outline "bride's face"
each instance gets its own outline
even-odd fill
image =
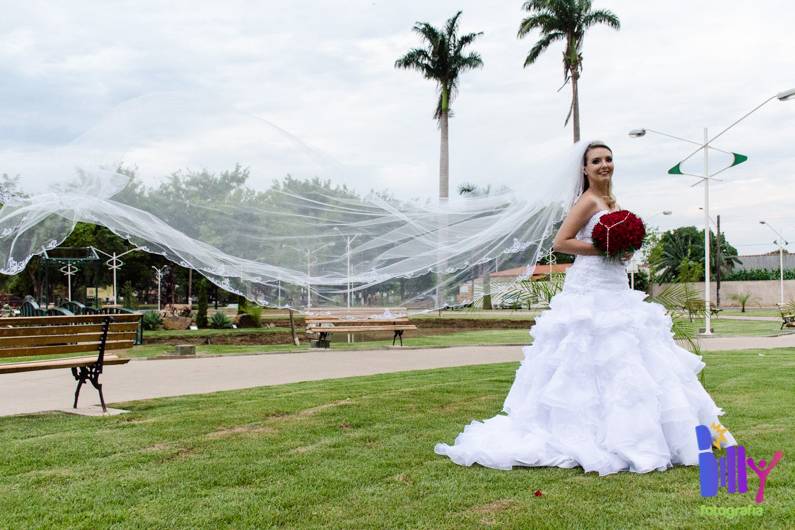
[[[601,187],[606,186],[610,182],[614,170],[613,157],[612,153],[609,149],[601,147],[597,147],[589,150],[586,156],[586,164],[583,171],[589,180],[591,185]]]

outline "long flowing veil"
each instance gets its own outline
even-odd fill
[[[372,190],[361,190],[348,183],[345,166],[261,117],[213,105],[206,100],[171,94],[159,94],[128,101],[72,143],[43,150],[10,150],[0,153],[0,170],[4,175],[5,196],[0,214],[0,273],[18,274],[33,256],[60,244],[80,221],[102,225],[130,242],[197,271],[221,287],[263,305],[296,307],[344,305],[350,297],[365,304],[364,293],[388,293],[394,305],[422,308],[470,302],[487,293],[463,288],[499,263],[502,268],[518,267],[528,275],[581,188],[581,159],[585,141],[575,146],[544,146],[555,154],[537,159],[519,190],[495,187],[497,192],[439,201],[430,197],[396,197],[371,182]]]

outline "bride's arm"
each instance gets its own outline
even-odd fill
[[[590,243],[576,239],[576,234],[589,220],[592,215],[598,210],[598,206],[595,201],[584,198],[577,202],[571,209],[566,217],[553,241],[553,251],[575,255],[600,255],[600,251],[598,250]]]

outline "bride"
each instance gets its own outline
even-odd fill
[[[466,426],[453,445],[437,444],[434,451],[461,465],[477,465],[506,470],[516,466],[582,467],[584,471],[605,475],[627,470],[638,473],[666,470],[675,464],[698,465],[698,450],[695,434],[696,425],[718,423],[717,416],[723,414],[696,378],[704,365],[700,358],[676,345],[671,330],[672,322],[661,305],[645,302],[643,292],[630,290],[623,262],[604,259],[592,244],[590,234],[602,214],[618,208],[611,190],[614,167],[612,150],[602,142],[576,144],[579,195],[555,237],[553,250],[578,256],[567,272],[563,289],[550,303],[550,309],[539,316],[531,332],[535,342],[524,349],[524,357],[504,404],[504,414]],[[725,445],[736,445],[734,438],[727,432]]]

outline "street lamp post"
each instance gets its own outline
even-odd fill
[[[790,100],[795,98],[795,87],[770,97],[742,116],[710,139],[708,129],[704,128],[704,136],[703,143],[701,143],[651,129],[635,129],[630,131],[629,135],[634,138],[643,137],[649,132],[699,145],[699,147],[667,171],[669,175],[683,175],[694,176],[703,181],[705,188],[704,198],[705,260],[705,287],[704,291],[705,303],[705,324],[704,335],[712,335],[711,324],[710,301],[711,296],[710,279],[709,196],[709,181],[724,171],[746,161],[748,157],[738,153],[730,153],[734,159],[730,165],[714,173],[710,174],[709,155],[710,149],[722,151],[711,146],[714,141],[767,103],[775,99],[782,101]],[[702,150],[704,153],[704,175],[696,175],[683,172],[681,168],[682,164]]]
[[[319,251],[333,244],[332,242],[314,249],[310,248],[300,248],[283,244],[282,247],[292,249],[298,252],[304,253],[306,255],[307,265],[306,284],[307,294],[307,310],[311,310],[311,271],[312,253]]]
[[[785,245],[788,245],[788,243],[780,233],[766,221],[760,219],[760,224],[766,225],[769,228],[777,235],[778,239],[774,242],[778,245],[779,249],[780,265],[780,306],[784,306],[784,278],[783,255],[783,249]]]
[[[63,273],[63,274],[67,276],[68,284],[68,300],[70,301],[72,300],[71,279],[74,274],[80,270],[71,264],[67,264],[66,266],[60,268],[59,271]]]
[[[134,251],[139,250],[139,248],[134,248],[119,254],[115,252],[110,254],[95,247],[91,247],[96,251],[110,258],[105,262],[109,269],[113,270],[113,305],[117,305],[117,270],[121,268],[125,264],[120,258],[125,255]]]
[[[351,292],[352,288],[351,277],[351,244],[353,241],[359,234],[351,236],[346,236],[346,257],[347,265],[346,269],[347,279],[347,309],[350,310],[351,306]]]
[[[161,282],[163,277],[168,269],[167,264],[159,268],[152,266],[150,268],[154,269],[158,284],[158,291],[157,295],[158,301],[158,314],[161,310]]]

